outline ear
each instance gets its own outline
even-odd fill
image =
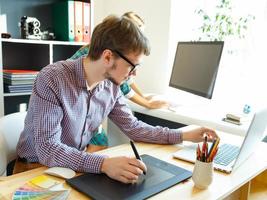
[[[105,66],[110,67],[112,67],[114,63],[114,57],[112,51],[108,49],[105,49],[102,54],[102,58],[103,62],[105,65]]]

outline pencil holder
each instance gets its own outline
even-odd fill
[[[195,183],[195,187],[199,188],[200,189],[204,189],[208,188],[208,186],[212,183],[213,177],[213,162],[201,162],[203,161],[196,160],[196,161],[193,172],[192,178],[194,183]]]

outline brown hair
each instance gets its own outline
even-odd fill
[[[140,27],[144,26],[145,24],[144,20],[138,15],[132,11],[128,12],[127,12],[122,15],[123,17],[127,17],[131,20],[132,20]]]
[[[135,53],[140,54],[142,53],[146,55],[150,55],[150,48],[148,39],[146,38],[144,34],[139,28],[137,24],[127,17],[121,16],[123,17],[119,17],[112,15],[110,15],[103,20],[103,22],[96,26],[93,32],[90,45],[90,50],[88,55],[90,59],[95,60],[99,59],[102,53],[105,49],[116,50],[124,54]]]

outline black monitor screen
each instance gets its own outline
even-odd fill
[[[215,83],[219,65],[224,43],[221,41],[219,42],[178,42],[175,58],[171,75],[169,86],[179,89],[207,98],[211,99]]]

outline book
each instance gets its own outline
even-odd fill
[[[10,85],[28,85],[33,84],[36,77],[39,72],[40,71],[32,70],[15,70],[9,69],[11,70],[4,69],[3,72],[3,78],[5,85],[5,91],[7,91],[11,92],[12,88]],[[28,87],[27,90],[31,91],[32,88],[29,89],[29,86],[23,86],[25,87],[23,88]],[[20,90],[20,88],[16,88],[19,90]]]
[[[4,69],[3,71],[3,75],[6,77],[33,77],[37,75],[39,71],[33,70],[20,70],[8,69]]]
[[[4,77],[4,83],[8,85],[18,85],[29,84],[33,84],[35,79],[18,79],[14,80],[12,79],[8,79]]]
[[[12,85],[4,84],[4,92],[10,93],[14,93],[19,92],[17,93],[21,92],[19,93],[24,92],[31,92],[33,87],[33,85],[31,84],[14,85]]]
[[[16,80],[31,80],[36,78],[36,76],[34,75],[17,75],[19,76],[15,75],[3,75],[3,78],[7,79]]]

